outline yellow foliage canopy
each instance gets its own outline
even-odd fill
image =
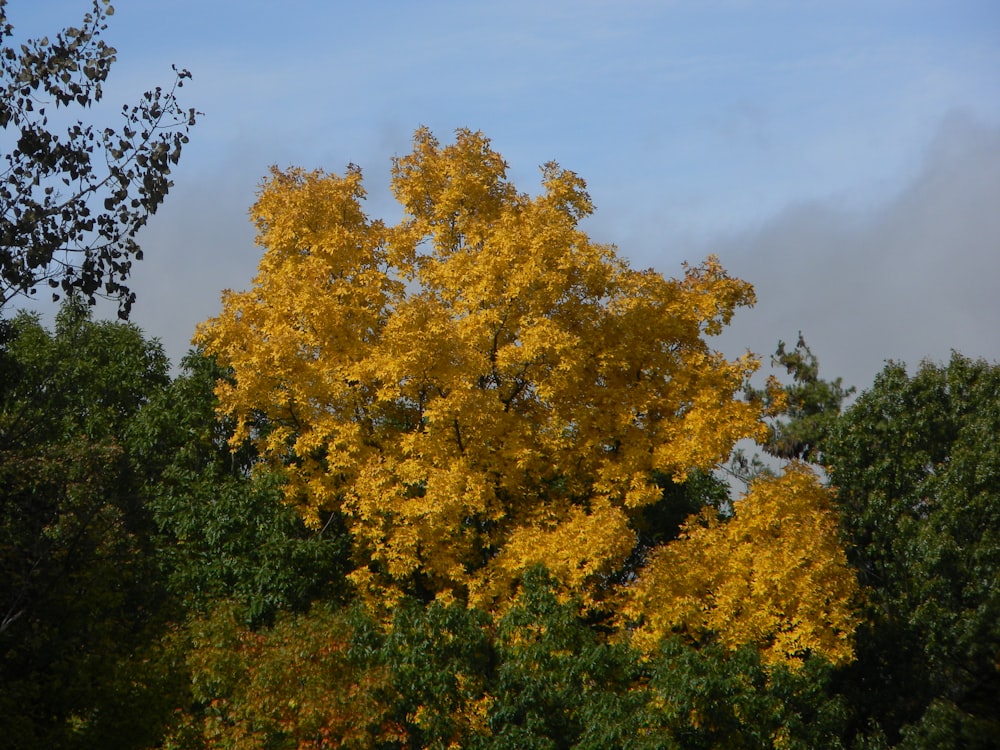
[[[654,471],[683,482],[688,471],[713,467],[742,438],[763,436],[759,407],[736,397],[757,362],[749,356],[729,361],[706,345],[706,336],[717,334],[738,307],[753,303],[751,285],[728,276],[713,257],[675,279],[630,268],[612,246],[594,243],[577,226],[593,209],[582,179],[550,162],[542,168],[542,195],[520,194],[506,178],[506,165],[482,134],[459,130],[455,144],[443,148],[427,130],[418,130],[412,154],[394,160],[392,188],[405,213],[395,227],[365,216],[361,174],[273,170],[252,211],[264,255],[251,290],[225,293],[222,313],[200,327],[195,341],[233,370],[234,382],[218,386],[221,408],[238,422],[235,440],[253,436],[266,459],[288,475],[287,496],[313,524],[323,510],[343,512],[356,547],[358,567],[352,577],[367,594],[386,603],[413,588],[486,606],[508,597],[514,580],[535,562],[545,564],[569,589],[584,596],[599,577],[619,567],[634,545],[633,515],[661,497]]]
[[[652,651],[664,636],[677,631],[698,638],[712,633],[731,649],[750,642],[758,646],[767,662],[796,665],[808,654],[820,654],[834,663],[846,663],[853,658],[852,636],[858,621],[852,607],[857,594],[857,582],[838,540],[836,515],[831,505],[831,494],[803,464],[791,464],[782,476],[758,479],[747,496],[736,504],[733,517],[725,522],[709,513],[687,523],[680,538],[657,551],[636,584],[624,590],[624,615],[641,623],[632,633],[633,643]]]

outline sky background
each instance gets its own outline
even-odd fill
[[[369,192],[368,214],[393,219],[399,215],[388,189],[391,158],[408,153],[414,129],[425,124],[445,143],[460,126],[483,131],[510,165],[509,176],[521,191],[538,192],[539,165],[552,159],[586,179],[598,211],[584,226],[595,240],[614,243],[633,266],[673,276],[714,252],[730,272],[755,284],[759,304],[741,313],[715,345],[732,356],[749,349],[767,357],[781,338],[793,344],[801,329],[827,375],[865,388],[889,358],[915,365],[922,359],[947,360],[951,350],[995,361],[1000,358],[1000,8],[996,0],[588,0],[361,2],[306,0],[119,0],[105,37],[120,53],[105,92],[112,113],[154,85],[170,85],[172,63],[193,72],[181,101],[204,112],[174,173],[175,187],[140,239],[147,256],[133,273],[134,321],[162,342],[175,363],[186,352],[196,323],[220,312],[220,290],[248,288],[260,257],[246,213],[270,164],[342,171],[348,162],[362,166]],[[17,36],[50,34],[81,21],[87,0],[10,0],[6,11]]]

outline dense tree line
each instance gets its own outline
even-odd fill
[[[861,584],[853,659],[837,664],[819,654],[777,664],[760,642],[729,643],[723,631],[675,629],[642,646],[540,566],[527,570],[502,613],[412,594],[399,599],[389,616],[372,611],[349,578],[353,544],[345,521],[332,514],[313,530],[283,498],[283,484],[272,470],[262,470],[251,442],[232,445],[233,424],[216,415],[216,382],[231,376],[203,354],[193,353],[172,379],[160,347],[129,324],[94,322],[79,300],[65,304],[51,332],[28,314],[4,321],[0,467],[2,480],[0,726],[8,747],[549,747],[995,747],[1000,727],[996,721],[1000,540],[997,524],[1000,410],[1000,367],[955,356],[949,364],[923,364],[913,375],[891,363],[847,410],[832,417],[822,444],[848,559]],[[664,515],[650,514],[650,524],[672,538],[685,526],[669,520],[669,509],[704,531],[704,507],[723,528],[738,522],[740,513],[717,512],[727,490],[708,475],[663,488]],[[682,568],[684,546],[671,551]]]
[[[264,257],[250,291],[224,294],[222,313],[199,328],[194,349],[174,376],[158,342],[128,323],[94,321],[89,308],[102,283],[126,315],[133,298],[125,285],[136,231],[165,196],[187,127],[171,94],[131,111],[149,129],[103,143],[117,188],[105,198],[106,216],[90,221],[90,205],[110,183],[89,171],[95,147],[37,145],[47,121],[30,115],[39,91],[63,105],[95,99],[115,53],[98,39],[111,6],[97,1],[83,28],[3,54],[3,74],[21,99],[6,98],[0,124],[21,132],[5,177],[2,305],[48,281],[68,294],[50,330],[34,315],[6,311],[0,325],[0,736],[9,748],[857,748],[991,748],[1000,743],[1000,365],[953,356],[949,363],[924,363],[913,373],[892,362],[849,406],[842,382],[824,380],[804,339],[774,354],[789,380],[750,388],[755,358],[725,359],[708,343],[754,293],[711,258],[675,279],[631,268],[614,247],[593,243],[578,224],[593,210],[582,179],[553,163],[544,166],[542,195],[520,193],[484,135],[462,130],[450,146],[419,129],[412,154],[394,160],[392,185],[404,215],[393,227],[364,214],[361,172],[273,171],[252,211]],[[733,451],[745,437],[784,463],[777,470]],[[67,168],[81,181],[55,212],[58,173]],[[718,471],[729,460],[748,490],[738,497]]]

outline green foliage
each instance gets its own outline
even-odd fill
[[[946,366],[924,363],[912,377],[900,364],[890,364],[840,420],[827,445],[830,477],[839,490],[849,555],[867,589],[871,623],[857,634],[858,661],[846,678],[861,720],[880,723],[891,744],[904,737],[903,746],[978,747],[971,737],[1000,736],[996,710],[1000,700],[1000,498],[1000,367],[954,355]],[[967,739],[942,745],[927,738],[951,735]]]
[[[994,716],[969,714],[947,699],[935,698],[917,723],[904,727],[901,733],[902,739],[897,747],[901,750],[923,750],[928,747],[937,750],[992,750],[997,747],[998,739],[997,722]]]
[[[151,667],[161,659],[156,646],[165,624],[160,615],[165,594],[154,558],[152,520],[142,501],[143,482],[129,461],[127,436],[129,424],[153,392],[167,384],[167,362],[158,343],[145,341],[135,327],[91,322],[85,308],[73,299],[62,308],[51,335],[32,316],[22,315],[10,322],[0,356],[6,376],[0,386],[0,682],[0,734],[9,748],[139,746],[154,739],[163,719],[163,697],[173,689],[167,673]]]
[[[650,663],[649,700],[641,732],[643,748],[803,748],[842,748],[840,737],[846,723],[846,711],[841,703],[829,690],[832,669],[828,662],[810,658],[800,670],[764,666],[758,650],[747,647],[732,653],[712,643],[696,650],[677,639],[667,639]]]
[[[0,168],[0,309],[18,295],[32,295],[42,283],[67,294],[79,294],[93,305],[96,295],[118,300],[120,317],[127,317],[135,297],[126,284],[132,261],[143,257],[134,236],[161,204],[170,189],[170,166],[176,164],[198,113],[181,107],[175,96],[190,73],[176,69],[172,88],[148,90],[135,105],[123,107],[121,127],[95,127],[65,116],[72,123],[63,134],[53,130],[48,119],[61,109],[87,110],[102,100],[102,89],[117,53],[100,38],[113,9],[107,0],[94,0],[80,27],[66,28],[53,37],[12,42],[13,27],[8,21],[6,0],[0,0],[0,129],[5,143],[14,143]]]
[[[5,350],[12,376],[5,383],[4,393],[7,415],[0,438],[6,444],[59,439],[70,433],[93,439],[111,435],[125,435],[129,429],[131,420],[154,392],[165,387],[169,381],[168,362],[158,342],[144,340],[140,330],[132,326],[93,322],[82,302],[74,296],[61,307],[52,334],[43,327],[36,316],[21,314],[9,322],[10,338]]]
[[[227,375],[210,359],[193,352],[183,361],[183,373],[149,403],[132,426],[142,463],[152,474],[150,506],[162,534],[159,542],[161,563],[169,572],[169,588],[189,611],[204,614],[221,598],[243,603],[243,620],[254,626],[271,622],[279,609],[305,609],[313,599],[341,597],[347,593],[343,579],[350,550],[340,517],[329,513],[321,529],[307,530],[298,513],[283,502],[281,480],[279,475],[252,471],[256,458],[249,445],[230,449],[231,425],[215,418],[215,382]]]
[[[670,639],[647,661],[623,642],[615,642],[581,616],[579,601],[559,601],[557,583],[540,567],[526,574],[519,595],[497,626],[485,612],[454,603],[401,601],[391,624],[384,630],[359,609],[318,606],[307,614],[279,614],[274,626],[251,632],[240,622],[239,607],[224,605],[190,625],[187,658],[195,706],[165,745],[172,748],[302,748],[341,747],[390,749],[463,747],[477,750],[584,749],[662,750],[672,748],[838,748],[845,723],[845,708],[830,687],[832,667],[821,659],[811,659],[799,670],[766,667],[753,647],[733,652],[711,645],[699,649]]]
[[[277,612],[284,609],[302,610],[315,598],[337,598],[347,594],[343,578],[348,548],[341,527],[333,523],[320,530],[308,531],[295,511],[283,503],[279,484],[268,476],[256,481],[201,476],[184,478],[185,485],[157,487],[162,493],[151,502],[163,532],[161,558],[170,571],[169,588],[192,612],[206,612],[220,599],[230,597],[244,605],[244,621],[254,626],[272,621]]]
[[[307,531],[297,513],[282,502],[279,481],[274,475],[250,476],[253,451],[231,451],[227,444],[231,430],[215,418],[213,387],[222,374],[212,361],[193,354],[185,360],[184,373],[171,383],[161,347],[133,326],[91,321],[87,306],[73,297],[60,310],[52,334],[27,314],[6,322],[0,364],[5,376],[0,394],[0,662],[0,727],[8,747],[143,747],[154,743],[174,706],[183,705],[187,684],[186,651],[193,641],[166,634],[189,613],[201,616],[231,597],[243,626],[269,623],[281,609],[304,609],[317,596],[334,600],[343,595],[342,575],[349,550],[334,516],[323,531]]]
[[[493,699],[489,714],[490,737],[475,746],[493,750],[624,747],[630,732],[630,719],[642,705],[642,693],[627,693],[638,673],[637,655],[623,644],[609,644],[601,633],[588,625],[581,615],[579,601],[560,602],[556,595],[557,584],[542,568],[534,568],[526,574],[521,592],[510,610],[500,621],[496,638],[497,667],[490,688]]]
[[[772,366],[784,368],[793,381],[783,386],[775,395],[765,390],[748,389],[750,398],[762,399],[768,407],[776,406],[776,395],[785,401],[780,410],[781,419],[776,420],[764,449],[769,455],[783,459],[798,459],[815,463],[823,463],[823,443],[837,419],[844,401],[854,392],[855,388],[844,388],[841,377],[829,381],[819,378],[819,363],[800,332],[795,348],[789,351],[784,341],[780,341],[771,361]]]
[[[387,667],[393,690],[388,694],[389,716],[395,725],[404,728],[405,746],[444,749],[455,745],[466,746],[480,733],[485,731],[484,713],[488,703],[485,699],[492,674],[494,655],[488,628],[491,620],[486,613],[455,603],[446,605],[437,601],[426,606],[413,599],[406,599],[396,611],[391,626],[381,643],[374,663]]]

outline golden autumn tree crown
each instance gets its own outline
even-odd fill
[[[578,225],[593,209],[583,179],[551,162],[542,168],[542,194],[530,198],[507,181],[505,163],[482,134],[460,129],[453,145],[443,146],[425,129],[416,131],[412,153],[394,160],[391,187],[405,214],[391,227],[364,214],[361,171],[351,166],[344,175],[273,169],[252,210],[264,254],[251,290],[224,293],[222,314],[200,326],[195,341],[233,370],[233,380],[219,384],[220,408],[238,422],[235,439],[255,438],[267,463],[285,473],[287,498],[315,525],[325,511],[342,514],[355,546],[354,581],[369,599],[389,606],[404,592],[459,599],[488,608],[509,598],[526,569],[542,563],[567,591],[588,601],[596,584],[619,568],[636,545],[635,516],[664,497],[656,475],[683,482],[690,471],[707,471],[728,456],[736,440],[764,437],[760,406],[737,397],[758,362],[750,355],[729,361],[705,342],[755,299],[749,283],[729,277],[712,256],[677,279],[630,268],[613,246],[592,242]]]

